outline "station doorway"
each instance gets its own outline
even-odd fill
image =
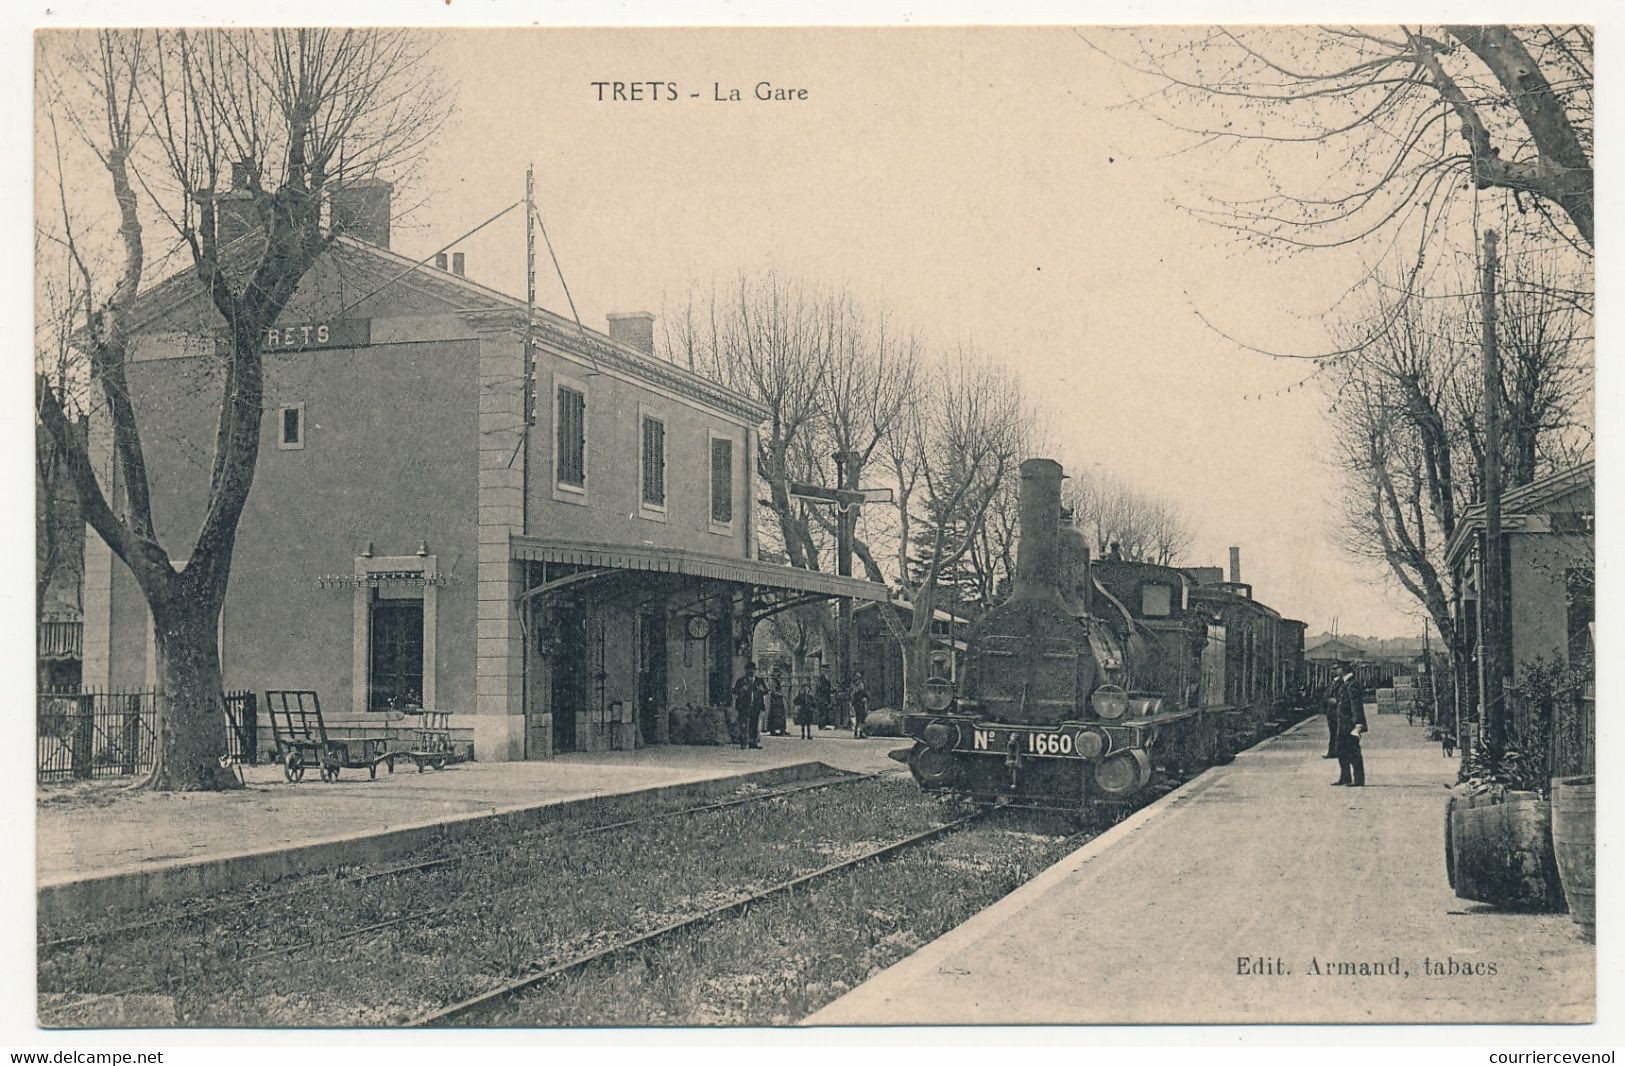
[[[551,666],[550,704],[552,723],[552,750],[556,755],[577,751],[577,716],[586,709],[588,662],[588,639],[585,606],[572,597],[572,602],[556,614],[557,628]]]
[[[659,723],[662,706],[668,697],[668,669],[667,622],[665,610],[651,607],[640,611],[638,615],[638,662],[637,687],[638,729],[644,744],[653,744],[659,741]]]

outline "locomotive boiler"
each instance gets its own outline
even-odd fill
[[[1094,560],[1061,511],[1062,467],[1050,459],[1030,459],[1021,464],[1020,538],[1011,595],[976,621],[967,633],[967,659],[957,687],[939,678],[927,683],[923,711],[902,715],[902,730],[915,741],[905,760],[923,790],[960,795],[982,804],[1000,803],[1092,815],[1142,798],[1157,769],[1189,773],[1225,759],[1254,739],[1252,710],[1235,705],[1242,687],[1226,682],[1227,659],[1211,655],[1210,643],[1224,641],[1223,619],[1211,608],[1189,572],[1171,567],[1112,559]],[[1248,697],[1274,700],[1268,679],[1289,677],[1288,670],[1249,673]]]

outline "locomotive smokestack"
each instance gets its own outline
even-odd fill
[[[1230,546],[1229,551],[1229,583],[1241,583],[1240,552],[1239,546]]]
[[[1064,476],[1060,464],[1050,459],[1034,458],[1021,463],[1020,508],[1020,539],[1018,547],[1017,572],[1012,599],[1059,595],[1059,531],[1061,482]]]

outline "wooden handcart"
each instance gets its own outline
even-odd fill
[[[463,759],[453,747],[449,722],[449,712],[439,711],[425,711],[421,713],[421,724],[415,728],[415,734],[408,749],[399,753],[401,757],[409,759],[416,765],[419,773],[423,772],[426,766],[440,770]]]
[[[342,740],[329,739],[316,691],[307,690],[267,690],[266,705],[271,719],[277,754],[283,764],[285,777],[291,782],[299,782],[308,768],[317,767],[323,782],[337,781],[341,768],[368,769],[371,779],[375,779],[378,766],[385,763],[392,774],[398,753],[389,750],[387,737],[370,737]]]

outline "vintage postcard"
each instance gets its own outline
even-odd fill
[[[781,1027],[1355,1024],[1547,1025],[1550,1043],[1597,1042],[1596,833],[1594,26],[1588,24],[700,27],[40,27],[34,35],[35,999],[38,1030]]]

